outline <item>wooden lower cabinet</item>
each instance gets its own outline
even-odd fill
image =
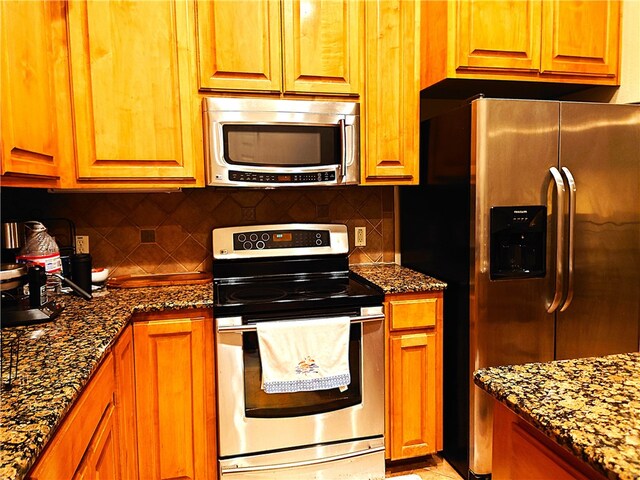
[[[31,479],[44,480],[49,479],[54,480],[75,478],[90,479],[121,479],[119,468],[119,448],[117,426],[117,417],[114,396],[115,384],[114,363],[113,354],[109,352],[99,369],[88,385],[28,476]]]
[[[386,344],[386,416],[385,421],[386,457],[391,460],[397,460],[432,454],[442,449],[442,293],[430,293],[386,295],[384,308],[387,313]]]
[[[501,403],[495,401],[493,412],[494,423],[493,430],[493,442],[492,479],[499,480],[524,479],[585,480],[605,480],[604,476],[555,443],[518,416]]]
[[[134,328],[138,446],[138,454],[140,478],[165,479],[216,479],[215,398],[213,347],[213,320],[210,313],[203,311],[196,314],[180,314],[172,312],[134,316]]]
[[[123,480],[138,480],[138,454],[136,418],[135,376],[134,359],[133,328],[129,325],[122,334],[113,350],[115,369],[115,383],[118,420],[118,427],[120,450],[119,457],[120,469]]]

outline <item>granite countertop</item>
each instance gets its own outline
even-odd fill
[[[640,479],[640,352],[610,356],[491,368],[475,371],[474,380],[477,385],[507,406],[546,435],[610,479]]]
[[[71,295],[60,296],[59,301],[66,307],[55,321],[38,325],[2,329],[2,384],[8,379],[8,361],[11,345],[19,342],[17,381],[13,382],[11,389],[2,389],[0,407],[0,478],[7,480],[20,480],[26,475],[98,366],[134,313],[160,311],[173,309],[213,308],[213,287],[209,283],[202,285],[136,288],[132,289],[111,289],[96,293],[90,302]],[[396,264],[351,265],[351,270],[379,287],[386,293],[437,291],[445,288],[447,284]]]
[[[59,300],[65,307],[59,317],[52,322],[30,326],[2,329],[2,384],[8,379],[8,360],[11,344],[19,340],[17,378],[10,390],[2,388],[0,406],[0,479],[17,480],[25,476],[103,358],[131,317],[132,313],[162,311],[166,309],[209,308],[213,305],[213,286],[209,283],[204,285],[139,288],[133,289],[114,289],[96,293],[90,302],[71,295],[60,296]]]
[[[392,263],[378,263],[376,264],[362,264],[350,266],[351,271],[362,277],[381,288],[385,294],[440,291],[446,288],[446,283],[429,276],[399,265]]]

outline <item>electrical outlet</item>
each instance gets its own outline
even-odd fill
[[[76,253],[80,254],[81,253],[89,253],[89,236],[85,236],[77,235],[75,238]]]
[[[363,247],[366,246],[366,227],[355,227],[355,246],[359,247]]]

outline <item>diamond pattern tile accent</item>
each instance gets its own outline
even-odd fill
[[[174,193],[108,193],[52,194],[42,191],[35,192],[24,189],[2,189],[2,217],[22,220],[59,217],[71,219],[75,224],[77,234],[89,236],[94,266],[110,267],[112,276],[131,274],[212,270],[211,230],[217,227],[298,221],[304,222],[343,223],[347,225],[350,233],[350,263],[394,261],[393,187],[334,187],[329,188],[300,188],[265,190],[209,188],[189,189]],[[367,247],[353,246],[353,230],[355,226],[367,226]],[[147,244],[140,243],[140,227],[156,231],[156,242]]]

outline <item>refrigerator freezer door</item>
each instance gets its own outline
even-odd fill
[[[575,258],[572,301],[566,310],[558,314],[557,327],[556,358],[563,359],[637,351],[639,346],[640,296],[640,106],[578,103],[561,103],[560,160],[561,166],[568,168],[576,183],[575,226],[572,234]]]
[[[471,222],[472,262],[470,276],[470,371],[490,366],[552,360],[554,352],[554,315],[547,312],[555,293],[555,249],[557,206],[547,198],[555,198],[554,189],[549,190],[551,182],[550,167],[558,167],[559,102],[522,101],[485,99],[473,102],[472,163]],[[514,278],[499,280],[490,280],[490,209],[495,206],[547,206],[547,242],[546,274],[544,278]],[[491,473],[492,412],[490,398],[469,380],[471,416],[470,439],[470,469],[476,474]]]

